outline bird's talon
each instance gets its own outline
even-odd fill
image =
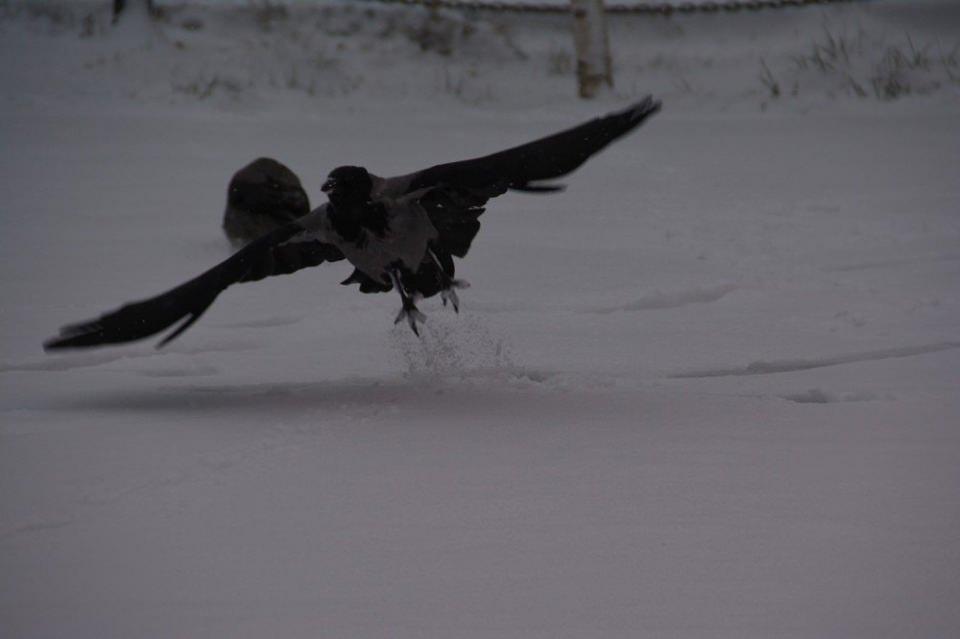
[[[420,335],[417,324],[417,322],[426,322],[427,317],[414,306],[413,304],[403,306],[394,320],[395,325],[405,319],[414,333],[419,337]]]
[[[444,307],[449,302],[456,313],[459,313],[459,299],[453,287],[441,290],[441,297]]]

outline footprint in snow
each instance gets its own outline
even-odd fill
[[[862,402],[894,399],[891,395],[887,394],[883,395],[878,395],[868,392],[858,392],[838,393],[826,391],[818,388],[814,388],[801,393],[782,395],[781,398],[792,402],[804,404],[823,404],[843,402]]]
[[[951,350],[960,348],[960,342],[951,341],[924,345],[859,352],[818,358],[760,361],[752,362],[746,366],[726,368],[707,369],[673,374],[668,377],[675,379],[762,375],[794,372],[855,363],[877,361],[915,356]]]

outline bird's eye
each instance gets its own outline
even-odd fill
[[[280,190],[280,188],[281,188],[279,183],[274,181],[270,181],[269,186],[274,190]]]

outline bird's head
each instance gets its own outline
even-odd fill
[[[335,169],[329,174],[327,179],[321,187],[323,192],[327,193],[329,199],[334,203],[341,202],[347,204],[361,204],[369,200],[373,185],[372,178],[365,168],[357,166],[342,166]]]

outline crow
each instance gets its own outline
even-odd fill
[[[309,199],[297,175],[286,166],[274,159],[262,157],[243,167],[234,174],[228,186],[226,209],[223,218],[223,230],[233,246],[239,248],[266,233],[310,213]]]
[[[629,107],[529,143],[478,158],[442,164],[393,178],[381,178],[358,166],[341,166],[330,172],[322,187],[329,201],[302,217],[266,232],[214,267],[183,284],[153,298],[129,304],[93,320],[67,326],[43,345],[46,350],[90,347],[140,340],[180,324],[158,344],[158,349],[181,334],[203,314],[221,292],[232,284],[260,280],[328,262],[348,260],[355,270],[342,284],[358,283],[362,292],[398,291],[402,305],[394,323],[405,320],[418,336],[417,322],[425,320],[414,301],[438,293],[457,310],[456,290],[467,285],[454,277],[453,257],[465,257],[480,227],[479,219],[488,200],[512,190],[527,192],[556,192],[565,187],[546,181],[568,174],[616,139],[632,131],[660,109],[661,103],[649,96]]]

